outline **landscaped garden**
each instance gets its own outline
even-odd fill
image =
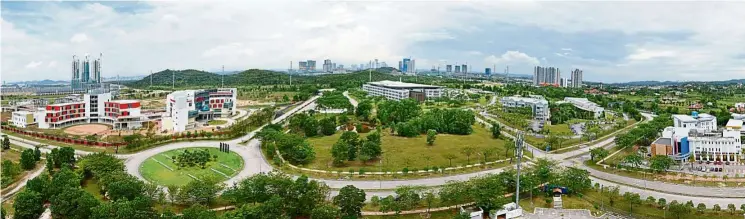
[[[235,175],[242,169],[244,164],[242,158],[237,154],[233,152],[226,153],[221,151],[217,148],[196,148],[178,149],[164,152],[148,158],[140,167],[140,172],[145,179],[154,183],[161,185],[184,185],[193,180],[201,180],[208,177],[213,177],[226,180]]]

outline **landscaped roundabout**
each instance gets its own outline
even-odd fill
[[[160,153],[148,158],[140,165],[139,170],[142,176],[147,180],[153,183],[161,185],[184,185],[193,180],[202,180],[208,178],[214,178],[222,180],[226,180],[236,175],[243,169],[244,163],[242,158],[236,152],[222,152],[219,148],[199,147],[176,149]]]

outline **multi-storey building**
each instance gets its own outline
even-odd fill
[[[534,68],[533,83],[536,86],[545,86],[543,85],[559,86],[561,77],[559,69],[554,67],[545,67],[537,66]]]
[[[462,66],[461,64],[461,69],[463,73],[468,73],[468,66],[464,64]]]
[[[650,151],[652,155],[666,155],[670,156],[676,160],[686,160],[691,156],[698,161],[720,161],[739,162],[742,154],[742,143],[740,137],[740,130],[736,130],[728,128],[722,130],[708,131],[702,131],[695,128],[672,127],[668,127],[663,130],[661,137],[651,144]]]
[[[166,102],[166,111],[165,116],[162,120],[161,129],[170,131],[179,132],[195,127],[195,122],[199,120],[210,120],[219,117],[230,117],[236,112],[237,88],[216,88],[218,89],[198,90],[188,90],[176,91],[167,95]]]
[[[604,115],[604,108],[595,103],[590,101],[586,98],[579,98],[565,97],[564,101],[570,103],[576,107],[583,110],[591,112],[593,112],[595,118],[599,118]]]
[[[76,124],[85,123],[100,123],[110,125],[115,129],[135,129],[141,127],[141,123],[147,119],[140,116],[140,105],[139,101],[133,100],[111,100],[111,93],[98,92],[98,90],[93,90],[84,96],[83,101],[71,102],[67,102],[52,104],[33,112],[23,112],[23,114],[32,113],[39,128],[45,129],[52,128],[61,128]],[[27,119],[27,125],[30,124]]]
[[[697,129],[700,131],[706,131],[717,130],[717,120],[715,116],[709,114],[703,113],[694,112],[690,115],[686,115],[678,114],[672,116],[674,125],[674,127],[685,128],[690,128]]]
[[[324,59],[323,67],[323,71],[326,72],[331,72],[333,69],[332,63],[330,59],[326,59],[325,61]]]
[[[460,73],[461,71],[461,66],[457,65],[456,64],[454,73]]]
[[[315,71],[316,69],[316,61],[314,60],[307,60],[307,67],[309,71]]]
[[[581,88],[583,85],[583,74],[582,70],[578,69],[576,69],[571,72],[571,86],[569,87],[577,88]]]
[[[22,128],[27,128],[27,127],[38,123],[36,119],[43,119],[44,115],[44,113],[42,112],[20,111],[14,111],[16,112],[12,112],[12,118],[11,116],[12,123],[14,126]]]
[[[501,97],[500,102],[505,109],[512,108],[524,107],[528,107],[532,109],[534,119],[546,121],[550,119],[550,113],[549,104],[547,100],[541,96],[537,95],[532,95],[528,97],[515,96]]]
[[[367,92],[369,96],[382,96],[392,100],[399,100],[409,98],[415,99],[421,101],[432,98],[438,98],[442,96],[442,87],[438,86],[391,81],[383,80],[385,81],[369,82],[363,85],[363,90]]]
[[[447,73],[451,73],[453,69],[453,66],[451,65],[446,65],[446,71]]]

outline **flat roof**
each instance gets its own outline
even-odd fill
[[[743,125],[743,121],[741,120],[730,119],[730,121],[729,119],[726,125],[726,127],[742,127]]]
[[[109,102],[123,104],[133,103],[137,103],[141,101],[135,100],[110,100],[112,101],[107,101]]]
[[[73,102],[61,103],[51,104],[48,106],[64,106],[76,104],[85,104],[85,102],[81,101],[77,101],[79,102]]]
[[[441,88],[441,86],[429,85],[411,83],[394,81],[384,80],[383,81],[371,82],[366,83],[372,85],[385,87],[392,88]]]
[[[670,145],[672,145],[672,141],[671,138],[659,138],[653,142],[653,144]]]

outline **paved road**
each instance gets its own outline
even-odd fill
[[[356,108],[358,105],[358,101],[353,98],[350,95],[349,97],[348,91],[344,91],[343,94],[344,96],[348,98],[351,104]]]

